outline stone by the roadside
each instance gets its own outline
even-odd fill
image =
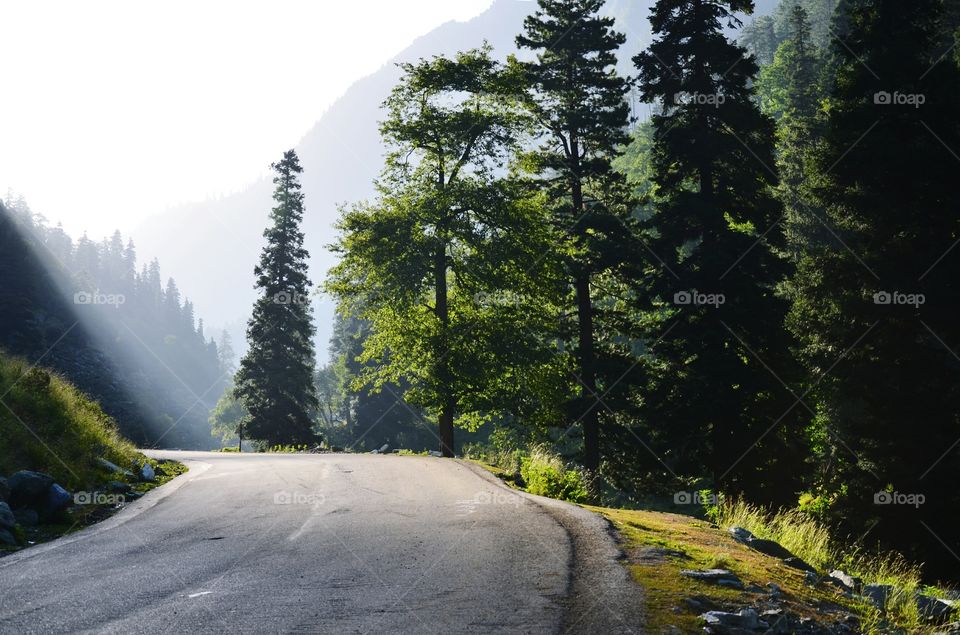
[[[14,515],[18,524],[24,527],[35,527],[39,522],[39,515],[35,510],[28,508],[23,508],[14,511]]]
[[[866,598],[878,608],[883,609],[892,593],[893,589],[892,585],[882,584],[868,584],[863,587],[862,592],[862,596]]]
[[[17,546],[17,542],[13,534],[9,531],[5,529],[0,529],[0,544],[4,544],[10,546]]]
[[[733,572],[723,569],[711,569],[707,570],[681,570],[681,575],[695,579],[720,585],[739,589],[743,589],[743,583]]]
[[[743,608],[738,613],[734,613],[719,611],[710,611],[699,615],[707,625],[716,626],[737,628],[751,630],[761,628],[768,629],[768,624],[760,620],[756,611],[751,608]]]
[[[107,489],[114,493],[119,493],[123,494],[128,493],[131,491],[130,485],[126,483],[119,481],[111,481],[107,483]]]
[[[754,539],[754,535],[748,530],[742,527],[736,526],[728,528],[728,531],[735,540],[744,544],[748,543]]]
[[[47,490],[54,482],[53,477],[42,473],[26,470],[22,470],[12,475],[8,481],[8,485],[10,489],[10,497],[9,502],[11,508],[34,507],[41,503]]]
[[[57,483],[53,483],[48,489],[42,506],[40,510],[41,514],[47,516],[55,514],[69,506],[72,501],[72,497],[70,493]]]
[[[96,459],[100,465],[115,473],[120,473],[128,477],[134,475],[128,470],[124,469],[108,460],[100,457]]]
[[[140,480],[147,482],[152,482],[155,480],[156,476],[154,469],[150,463],[144,463],[140,470]]]
[[[844,590],[851,592],[858,592],[862,583],[861,579],[850,575],[844,571],[838,569],[832,571],[829,575],[828,581],[832,582],[844,588]]]
[[[924,619],[935,622],[941,622],[951,616],[953,611],[957,607],[957,602],[923,594],[916,595],[916,602],[919,615]]]
[[[12,529],[17,523],[14,513],[6,502],[0,502],[0,529],[7,530]]]
[[[815,574],[817,573],[816,569],[801,559],[795,556],[791,556],[782,560],[784,564],[793,568]]]

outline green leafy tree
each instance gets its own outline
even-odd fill
[[[488,48],[461,53],[452,59],[438,57],[403,66],[404,76],[385,103],[388,114],[380,129],[390,150],[378,188],[378,200],[346,210],[339,224],[342,236],[334,248],[343,258],[332,271],[328,287],[341,301],[342,310],[371,324],[360,361],[378,363],[366,368],[360,382],[378,389],[390,384],[402,387],[404,398],[437,419],[441,452],[448,457],[454,454],[454,423],[474,428],[504,404],[502,393],[519,383],[518,354],[532,350],[542,287],[523,275],[525,263],[533,263],[542,253],[537,237],[540,207],[527,199],[511,179],[498,176],[515,138],[518,119],[509,98],[511,77],[489,58]],[[506,290],[511,294],[506,302],[483,302]]]
[[[219,438],[224,445],[235,444],[239,446],[243,433],[241,427],[248,414],[241,401],[235,396],[233,386],[229,386],[211,412],[209,418],[209,423],[211,427],[211,432],[214,437]]]
[[[783,502],[792,498],[798,470],[788,469],[803,455],[794,448],[798,430],[787,387],[795,381],[782,326],[786,305],[774,295],[774,285],[787,273],[783,263],[774,253],[781,209],[774,197],[774,123],[758,110],[751,86],[758,67],[742,48],[726,40],[721,26],[738,23],[735,12],[751,12],[752,1],[659,0],[650,14],[655,40],[648,50],[635,58],[644,99],[660,104],[661,111],[653,117],[654,215],[649,219],[650,247],[662,260],[650,271],[641,300],[646,305],[648,341],[659,340],[643,408],[664,461],[689,474],[707,473],[719,488],[747,493],[761,500]]]
[[[928,564],[930,575],[949,574],[947,546],[955,552],[960,546],[956,525],[944,522],[960,504],[954,477],[960,469],[956,443],[960,426],[956,352],[960,346],[956,317],[960,260],[954,247],[960,236],[960,190],[956,186],[957,150],[960,144],[956,115],[960,110],[960,73],[947,59],[936,63],[941,1],[921,0],[907,4],[890,0],[849,0],[845,5],[846,38],[832,48],[836,75],[827,104],[823,139],[811,154],[807,177],[812,198],[825,213],[827,238],[806,242],[790,287],[792,303],[788,326],[802,342],[799,351],[812,376],[811,401],[817,412],[812,432],[817,436],[821,495],[837,501],[836,512],[855,532],[879,520],[870,537],[882,539]],[[924,505],[875,505],[874,494],[885,489],[926,495]]]
[[[524,20],[524,32],[515,39],[519,48],[534,51],[536,60],[522,65],[529,88],[525,102],[538,127],[538,147],[523,157],[524,167],[538,176],[548,200],[552,226],[558,235],[559,245],[554,249],[560,254],[573,295],[577,367],[575,375],[580,385],[580,398],[572,407],[573,417],[583,423],[583,466],[594,471],[600,466],[600,442],[601,404],[598,396],[617,381],[617,377],[606,377],[601,366],[596,322],[598,279],[619,274],[629,256],[632,203],[625,176],[610,165],[627,142],[628,105],[625,99],[629,83],[615,72],[616,54],[625,37],[613,29],[614,19],[598,15],[604,0],[538,0],[538,10]]]
[[[235,376],[236,394],[250,415],[244,426],[248,437],[269,446],[306,444],[314,441],[312,414],[317,408],[314,380],[314,364],[312,312],[308,294],[310,282],[307,276],[307,251],[303,246],[304,235],[300,229],[303,213],[303,195],[300,190],[299,175],[302,171],[296,152],[288,150],[280,162],[273,164],[275,189],[273,197],[276,204],[270,215],[272,223],[264,232],[267,243],[255,268],[256,286],[262,293],[255,303],[247,329],[248,349]]]

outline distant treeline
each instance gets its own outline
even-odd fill
[[[140,446],[206,448],[212,445],[207,415],[228,382],[229,360],[222,360],[216,343],[204,333],[202,319],[196,319],[191,301],[182,298],[173,278],[163,283],[157,260],[138,268],[134,244],[116,232],[109,238],[96,243],[85,235],[75,241],[59,226],[50,228],[42,217],[33,213],[22,197],[0,202],[0,349],[59,372],[98,402],[118,422],[122,433]]]

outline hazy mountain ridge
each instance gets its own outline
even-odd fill
[[[355,82],[321,117],[296,146],[304,168],[303,183],[306,208],[303,227],[311,257],[312,282],[320,283],[335,259],[324,247],[334,240],[338,206],[361,200],[373,195],[372,183],[382,168],[383,151],[378,131],[382,103],[401,74],[396,64],[434,55],[448,55],[489,42],[499,58],[515,52],[514,37],[522,28],[523,18],[536,9],[536,3],[522,0],[496,0],[488,10],[467,22],[450,21],[419,38],[375,72]],[[265,177],[238,194],[181,206],[150,218],[132,233],[141,254],[162,259],[213,328],[228,327],[240,353],[244,348],[242,327],[255,297],[252,272],[262,245],[262,234],[271,205],[271,184]],[[620,53],[620,72],[633,73],[631,58],[652,41],[647,17],[654,1],[610,0],[604,12],[617,18],[617,26],[628,38]],[[332,327],[333,304],[320,297],[314,304],[317,329],[318,359],[322,364]],[[777,0],[758,1],[758,14],[771,11]],[[275,157],[264,157],[264,164],[280,159],[281,147]]]

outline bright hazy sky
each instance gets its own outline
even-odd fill
[[[58,221],[75,237],[85,230],[96,239],[118,228],[127,233],[146,216],[178,203],[231,193],[254,181],[282,151],[295,145],[328,106],[354,81],[376,69],[416,38],[449,19],[465,20],[483,11],[493,0],[370,0],[258,1],[167,0],[163,2],[77,0],[43,1],[0,0],[0,168],[0,197],[11,187],[54,224]]]

